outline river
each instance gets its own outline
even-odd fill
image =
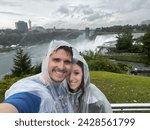
[[[92,41],[85,39],[85,34],[81,35],[76,39],[70,40],[68,42],[75,46],[77,49],[77,50],[82,52],[86,50],[90,50],[95,51],[98,46],[114,46],[114,45],[116,42],[116,34],[107,35],[103,35],[97,36],[95,40]],[[24,51],[28,53],[31,59],[32,63],[32,65],[34,65],[42,62],[43,57],[46,55],[46,51],[48,47],[49,43],[42,43],[44,44],[40,44],[28,46],[23,47]],[[0,53],[0,78],[1,80],[4,76],[5,75],[11,72],[11,68],[13,68],[13,59],[15,56],[16,52],[14,49],[13,51]],[[141,34],[136,34],[136,36],[139,35],[143,35]]]

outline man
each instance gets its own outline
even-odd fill
[[[42,72],[39,74],[29,77],[20,80],[12,85],[9,90],[7,90],[5,94],[5,98],[4,102],[0,104],[0,112],[12,112],[27,113],[31,113],[46,112],[53,113],[72,112],[72,108],[69,101],[68,95],[65,89],[60,85],[62,81],[66,78],[70,72],[72,64],[73,57],[72,46],[68,43],[64,41],[57,41],[55,40],[51,42],[46,56],[42,63]]]

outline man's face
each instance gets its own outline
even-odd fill
[[[72,62],[72,58],[71,54],[67,52],[63,49],[58,49],[60,50],[55,51],[49,56],[48,69],[49,75],[52,80],[56,82],[62,82],[66,77],[67,76],[68,76],[71,70]]]

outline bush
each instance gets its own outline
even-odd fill
[[[38,64],[34,66],[33,67],[33,71],[32,72],[33,74],[37,74],[41,72],[41,67],[42,63],[41,63],[39,64]]]
[[[80,54],[86,59],[84,60],[86,60],[89,67],[89,70],[92,71],[106,71],[120,73],[127,73],[127,72],[129,68],[129,66],[125,64],[121,63],[115,63],[111,62],[108,58],[103,56],[102,54],[97,52],[95,53],[91,51],[86,51]]]

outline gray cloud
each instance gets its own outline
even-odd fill
[[[62,14],[69,15],[69,11],[70,12],[68,8],[66,6],[62,5],[63,6],[59,6],[61,7],[56,11]]]
[[[76,13],[81,13],[85,15],[88,15],[93,13],[93,9],[89,7],[91,6],[88,5],[81,5],[77,6],[74,6],[73,12]]]
[[[109,0],[105,1],[105,2],[102,7],[106,9],[107,9],[120,12],[129,12],[136,11],[141,9],[150,8],[150,1],[148,0],[129,0],[131,1],[123,0]]]
[[[0,0],[0,5],[7,6],[19,6],[19,4],[15,2],[11,1],[8,1]]]
[[[63,0],[45,0],[51,2],[61,1]],[[34,0],[36,1],[38,0]],[[42,1],[44,0],[40,0]]]
[[[85,19],[88,21],[102,20],[113,16],[113,13],[97,12],[89,16],[84,18]]]
[[[85,19],[88,21],[95,21],[95,20],[100,18],[100,14],[98,13],[94,13],[96,14],[93,14],[89,16],[84,18]]]
[[[0,11],[0,15],[1,14],[13,15],[20,16],[24,14],[12,12],[4,12]]]
[[[65,14],[65,16],[69,16],[70,15],[72,17],[80,16],[81,17],[84,15],[88,15],[93,14],[93,9],[91,8],[87,5],[72,6],[71,7],[68,3],[68,5],[61,5],[57,11],[58,12],[61,14]]]
[[[43,26],[48,24],[52,26],[61,27],[73,27],[80,28],[80,27],[84,28],[85,26],[94,27],[107,25],[124,24],[139,24],[141,21],[150,19],[150,0],[11,0],[13,1],[7,0],[0,0],[0,10],[1,18],[0,25],[1,27],[5,27],[9,26],[10,28],[11,23],[17,20],[24,20],[31,19],[33,23],[34,24]]]

